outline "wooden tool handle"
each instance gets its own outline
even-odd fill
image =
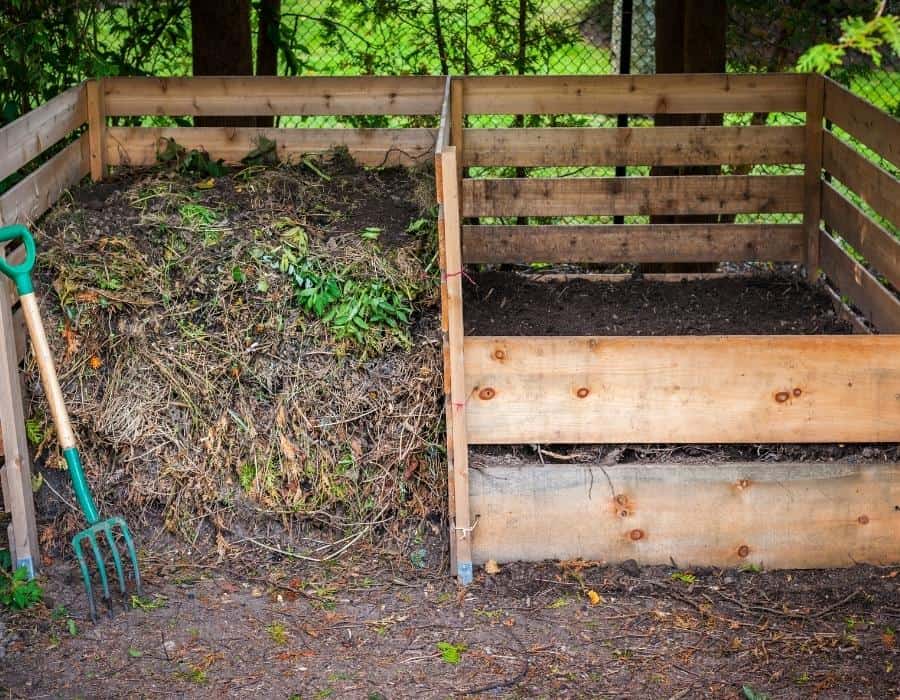
[[[75,446],[75,439],[58,380],[54,362],[47,340],[35,295],[31,292],[20,296],[22,309],[31,340],[35,356],[50,409],[57,431],[60,447],[64,450]]]

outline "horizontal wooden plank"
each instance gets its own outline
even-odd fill
[[[738,224],[665,224],[661,225],[619,225],[463,226],[463,254],[465,262],[475,263],[588,262],[661,262],[778,261],[801,261],[806,248],[802,225]]]
[[[832,281],[842,295],[848,297],[854,306],[858,308],[881,333],[900,333],[900,300],[880,283],[870,272],[852,258],[825,232],[820,232],[821,268]]]
[[[799,126],[776,127],[758,126],[733,127],[695,126],[671,127],[600,128],[551,128],[465,129],[463,166],[515,166],[519,167],[562,166],[772,164],[801,163],[805,158],[804,128]]]
[[[900,441],[900,336],[688,336],[666,337],[468,337],[464,340],[468,437],[471,444],[567,443],[670,443],[861,442]]]
[[[0,129],[0,180],[4,179],[35,158],[48,148],[61,140],[86,121],[86,101],[84,85],[78,85],[64,92]]]
[[[790,463],[710,464],[706,465],[677,464],[579,465],[551,465],[529,464],[510,466],[472,464],[470,479],[470,508],[478,524],[472,534],[472,556],[477,565],[493,558],[496,562],[585,559],[615,563],[632,559],[643,565],[739,567],[750,563],[770,569],[791,568],[848,567],[860,563],[886,565],[900,562],[900,464]]]
[[[830,79],[825,80],[825,117],[883,157],[895,166],[900,168],[900,120],[881,110]]]
[[[839,317],[844,320],[849,322],[853,327],[853,332],[868,335],[873,332],[864,318],[845,303],[838,293],[830,285],[826,284],[821,287],[831,300],[834,308]]]
[[[526,273],[518,273],[530,281],[539,282],[568,282],[576,280],[582,280],[592,282],[617,282],[632,281],[636,278],[634,272],[622,273],[568,272],[561,273],[553,272],[542,273],[538,272],[530,272]],[[674,283],[679,283],[683,281],[726,279],[746,279],[756,277],[759,273],[748,271],[735,272],[689,272],[657,273],[651,272],[641,273],[640,279],[646,281]]]
[[[835,230],[878,271],[889,279],[896,287],[900,288],[900,241],[873,220],[829,184],[823,182],[823,218],[827,226]]]
[[[437,76],[288,77],[218,77],[203,76],[161,78],[123,77],[105,78],[104,83],[107,116],[171,115],[234,116],[282,115],[436,115],[440,113],[445,78]]]
[[[467,179],[463,181],[463,216],[481,216],[645,215],[656,214],[710,214],[766,212],[777,213],[801,212],[803,204],[803,176],[699,176],[622,177]]]
[[[434,153],[435,130],[422,128],[394,129],[316,129],[294,128],[267,129],[218,127],[171,128],[127,127],[110,127],[106,133],[107,164],[144,166],[156,164],[158,146],[161,140],[169,137],[185,148],[204,148],[215,160],[220,158],[229,163],[237,163],[258,145],[260,137],[275,141],[279,161],[288,162],[305,154],[325,152],[337,146],[344,146],[356,160],[366,166],[412,165],[429,157]]]
[[[805,111],[806,76],[801,74],[733,74],[684,74],[580,76],[469,76],[465,78],[465,112],[471,114],[625,114]]]
[[[825,132],[823,146],[823,168],[856,193],[877,212],[891,221],[895,225],[900,226],[900,181],[867,159],[829,132]]]
[[[58,198],[67,189],[75,184],[90,171],[88,134],[84,134],[0,197],[0,224],[31,223],[40,217]]]

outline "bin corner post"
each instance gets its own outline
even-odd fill
[[[106,138],[107,132],[104,83],[104,79],[87,80],[86,87],[87,93],[88,121],[90,156],[90,172],[92,181],[97,182],[102,180],[106,173]]]
[[[806,239],[806,261],[807,279],[814,281],[819,277],[820,255],[820,241],[819,234],[822,206],[822,178],[823,158],[825,81],[821,74],[811,73],[807,75],[806,88],[806,124],[805,128],[806,156],[804,167],[804,196],[803,223]]]
[[[444,252],[441,256],[444,267],[441,273],[443,297],[446,301],[446,327],[445,344],[449,382],[445,377],[446,417],[448,433],[448,449],[450,492],[450,514],[451,566],[455,560],[455,574],[460,585],[468,585],[473,579],[471,542],[473,531],[469,501],[468,446],[466,431],[466,395],[463,348],[464,336],[462,288],[463,266],[461,242],[461,209],[460,205],[458,146],[446,147],[441,154],[442,223]]]
[[[12,312],[7,293],[7,281],[0,278],[0,429],[2,433],[4,452],[4,463],[0,470],[4,508],[13,518],[8,530],[13,566],[17,568],[24,566],[32,578],[40,567],[39,548],[32,489],[30,460],[25,432],[25,424]]]

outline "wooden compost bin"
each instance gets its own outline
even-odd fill
[[[831,82],[805,75],[617,77],[110,78],[81,84],[0,130],[0,179],[25,170],[29,174],[0,198],[0,223],[32,223],[86,174],[100,181],[111,165],[153,165],[161,137],[236,163],[264,136],[276,142],[279,158],[289,160],[342,145],[364,165],[412,164],[436,153],[441,242],[442,292],[453,567],[463,582],[471,579],[473,562],[578,557],[660,563],[735,565],[752,562],[781,567],[900,561],[900,468],[895,464],[827,464],[530,466],[468,470],[468,445],[571,442],[900,442],[900,337],[900,303],[875,275],[846,254],[831,234],[844,238],[892,285],[900,284],[898,241],[835,187],[838,180],[896,226],[900,191],[897,180],[824,128],[824,118],[899,167],[899,123]],[[846,305],[842,311],[857,320],[858,336],[571,337],[464,337],[461,289],[463,263],[533,262],[795,261],[826,274],[840,305],[842,295],[882,333],[874,336]],[[0,421],[7,458],[3,474],[4,503],[13,514],[13,549],[38,561],[17,367],[25,345],[13,305],[1,295],[0,313]],[[464,129],[465,114],[633,114],[807,111],[806,126],[483,129]],[[805,164],[805,174],[545,179],[464,179],[464,169],[479,166],[659,165]],[[440,115],[440,128],[336,128],[128,127],[121,118],[147,116]],[[663,213],[690,214],[803,212],[805,224],[696,224],[585,226],[486,226],[467,223],[477,217]],[[56,154],[36,169],[30,165],[51,147]]]
[[[173,138],[180,146],[207,150],[212,158],[235,164],[257,145],[261,136],[275,141],[279,158],[288,161],[343,145],[357,161],[369,166],[411,164],[432,158],[436,133],[435,128],[274,128],[186,127],[164,128],[114,126],[124,117],[157,116],[425,116],[435,121],[441,110],[444,79],[438,77],[284,78],[111,78],[79,84],[0,130],[0,180],[19,173],[21,180],[0,197],[0,225],[33,224],[64,192],[89,174],[97,182],[107,175],[109,165],[153,166],[162,138]],[[0,281],[0,423],[5,459],[1,471],[4,509],[14,561],[38,569],[39,557],[19,370],[25,351],[24,327],[12,285]],[[19,261],[25,252],[0,244],[0,253]]]
[[[900,441],[900,335],[900,301],[879,279],[845,252],[832,234],[843,236],[887,282],[900,287],[900,242],[835,188],[836,179],[894,225],[900,224],[900,186],[893,176],[844,143],[832,130],[836,126],[900,168],[900,123],[820,75],[771,74],[568,77],[482,77],[451,80],[446,88],[436,152],[440,218],[452,546],[456,572],[463,582],[471,580],[473,562],[579,558],[657,564],[789,567],[824,567],[900,561],[900,466],[893,464],[807,463],[480,466],[469,470],[469,445],[556,443],[827,443]],[[856,322],[857,336],[484,337],[464,335],[462,293],[466,263],[593,262],[618,263],[710,262],[723,260],[801,262],[812,277],[824,272],[837,305]],[[683,126],[620,128],[465,129],[465,115],[727,113],[806,112],[805,126]],[[538,178],[463,178],[469,167],[746,165],[750,164],[801,164],[803,174]],[[478,225],[479,217],[803,213],[802,224]],[[881,332],[872,335],[846,300]]]

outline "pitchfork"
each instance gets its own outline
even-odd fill
[[[57,429],[58,438],[69,473],[76,498],[89,527],[73,536],[72,545],[80,568],[89,602],[91,618],[96,621],[97,613],[90,573],[84,552],[85,545],[89,546],[95,560],[105,600],[112,614],[112,604],[105,562],[99,540],[104,539],[111,553],[121,593],[127,596],[126,577],[118,547],[117,537],[123,541],[134,570],[133,578],[138,595],[142,595],[136,548],[130,531],[124,520],[117,516],[102,520],[87,482],[64,401],[34,293],[31,275],[36,256],[35,243],[28,229],[21,224],[0,228],[0,243],[22,239],[25,249],[25,260],[13,266],[0,254],[0,271],[12,280],[16,287],[51,413]]]

